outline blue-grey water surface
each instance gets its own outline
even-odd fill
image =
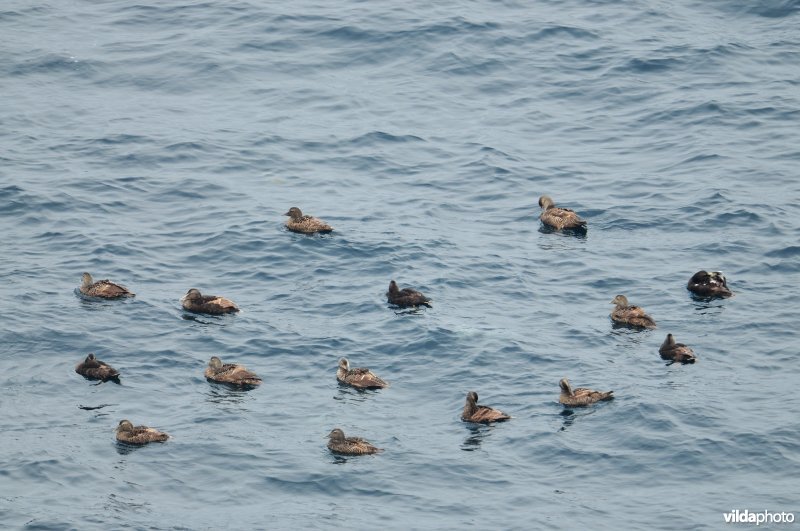
[[[37,529],[402,528],[473,529],[719,529],[731,509],[800,511],[800,415],[797,316],[800,274],[800,1],[442,1],[430,6],[384,1],[214,2],[10,1],[0,6],[0,294],[3,309],[0,384],[0,518],[4,527]],[[541,231],[537,198],[544,193],[579,212],[590,223],[586,238]],[[242,392],[206,383],[202,371],[211,355],[246,365],[264,378],[262,387]],[[191,287],[232,298],[244,311],[233,317],[189,317],[177,301]],[[372,369],[393,384],[386,390],[362,393],[338,387],[334,373],[339,356]],[[615,401],[568,413],[557,403],[559,379],[566,376],[576,385],[615,390]],[[647,310],[660,325],[653,332],[611,328],[609,301],[619,292]],[[135,300],[89,302],[75,295],[83,271],[124,284],[137,293]],[[736,296],[708,302],[690,298],[685,282],[698,269],[723,270]],[[116,445],[113,430],[123,417],[167,431],[172,440],[133,450]],[[337,459],[324,446],[334,426],[386,449],[377,456]],[[434,308],[402,314],[387,306],[384,294],[391,278],[429,294]],[[503,424],[476,427],[458,419],[469,390],[515,418]],[[329,237],[287,233],[283,214],[294,205],[336,227]],[[122,372],[121,385],[85,381],[73,368],[90,351]],[[656,352],[667,331],[694,348],[696,365],[665,365]]]

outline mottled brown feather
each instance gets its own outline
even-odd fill
[[[613,321],[617,323],[635,327],[652,329],[656,328],[656,324],[652,317],[646,314],[644,310],[637,306],[629,305],[626,297],[622,295],[618,295],[610,302],[616,305],[610,316]]]
[[[510,419],[511,417],[499,410],[486,406],[477,404],[478,396],[476,392],[472,391],[467,394],[465,405],[462,412],[461,418],[464,422],[487,423],[503,421]]]
[[[136,295],[126,288],[107,279],[101,280],[94,282],[89,273],[83,273],[81,285],[79,289],[81,293],[87,296],[100,298],[111,299],[130,297],[134,297]]]
[[[222,383],[239,386],[257,386],[262,383],[262,379],[241,365],[228,363],[224,365],[218,357],[213,356],[205,370],[204,374],[207,379],[218,383]]]
[[[572,389],[567,378],[563,378],[560,382],[561,393],[558,401],[565,406],[576,407],[588,406],[597,402],[613,399],[613,391],[601,392],[586,388],[578,388]]]
[[[360,389],[365,389],[386,388],[389,384],[367,368],[349,368],[349,361],[345,358],[340,358],[337,370],[337,380],[341,383]]]
[[[181,300],[182,306],[185,310],[195,313],[201,313],[215,315],[220,315],[230,313],[234,313],[240,311],[237,305],[232,301],[226,298],[214,295],[203,296],[197,289],[191,288]]]
[[[341,429],[336,428],[330,432],[328,436],[329,440],[327,444],[328,449],[334,453],[345,455],[361,455],[378,453],[384,450],[376,447],[367,441],[359,437],[346,437]]]
[[[137,445],[141,445],[153,442],[162,442],[168,439],[169,435],[152,428],[145,426],[133,426],[131,422],[127,420],[121,420],[116,430],[116,437],[117,441],[127,444]]]
[[[694,363],[697,359],[692,349],[686,345],[681,343],[677,343],[671,333],[669,333],[659,349],[659,353],[662,359],[671,360],[682,363]]]
[[[330,225],[315,217],[308,215],[303,215],[301,211],[298,207],[291,207],[285,215],[291,217],[286,223],[287,229],[291,231],[305,234],[322,233],[328,233],[334,230]]]
[[[81,375],[88,379],[100,380],[104,381],[113,380],[117,380],[119,377],[119,372],[115,369],[102,361],[95,358],[94,354],[90,353],[85,359],[85,360],[77,364],[75,368],[76,373]]]
[[[556,207],[551,198],[547,195],[539,197],[539,204],[542,209],[540,216],[542,223],[556,230],[579,230],[586,229],[587,225],[586,221],[582,220],[573,210],[565,208]]]

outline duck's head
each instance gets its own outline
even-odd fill
[[[568,395],[572,395],[572,391],[571,386],[567,378],[562,378],[559,383],[562,392],[568,394]]]
[[[399,291],[399,289],[395,281],[391,279],[389,287],[389,292],[392,293],[398,293]]]
[[[615,304],[617,306],[621,306],[625,307],[629,305],[628,302],[627,298],[623,295],[617,295],[611,302],[611,304]]]
[[[82,275],[82,281],[81,285],[85,288],[93,284],[93,280],[92,276],[88,272],[84,272]]]
[[[709,274],[709,275],[712,279],[717,281],[721,283],[723,286],[727,287],[727,283],[726,278],[721,271],[714,271]]]
[[[290,217],[295,220],[301,218],[303,215],[301,211],[298,207],[291,207],[284,215]]]
[[[344,358],[340,358],[338,364],[338,368],[348,372],[349,368],[349,361],[348,359],[343,357]]]
[[[470,391],[469,393],[468,391],[466,398],[466,402],[471,405],[475,405],[477,403],[478,399],[478,395],[475,391]]]
[[[668,333],[663,344],[661,345],[664,347],[670,347],[675,345],[676,343],[674,338],[672,334]]]
[[[132,431],[133,427],[132,423],[128,420],[121,420],[118,425],[116,429],[116,433]]]
[[[209,361],[208,366],[213,369],[218,369],[222,367],[223,365],[220,358],[216,356],[212,356]]]
[[[85,362],[90,362],[95,360],[96,359],[94,354],[92,353],[91,353],[86,357]]]
[[[540,207],[544,210],[546,210],[551,207],[555,206],[554,202],[553,202],[552,198],[546,195],[542,195],[539,199],[538,203]]]
[[[339,428],[335,428],[329,433],[328,438],[334,441],[343,441],[345,438],[344,432],[340,429]]]
[[[194,288],[193,288],[189,290],[188,291],[181,300],[190,300],[188,301],[195,300],[199,300],[203,297],[202,296],[199,290]]]

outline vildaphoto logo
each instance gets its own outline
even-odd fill
[[[723,513],[725,523],[746,523],[758,525],[764,524],[783,523],[793,523],[795,519],[794,513],[788,512],[772,512],[766,511],[756,512],[752,512],[746,509],[744,510],[735,509],[727,513]]]

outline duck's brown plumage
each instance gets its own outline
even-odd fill
[[[126,288],[107,279],[101,280],[94,282],[91,275],[87,272],[82,273],[82,282],[79,289],[82,294],[87,296],[100,298],[111,299],[130,297],[134,297],[136,295]]]
[[[304,215],[298,207],[291,207],[285,215],[291,217],[286,223],[287,229],[291,231],[305,234],[322,233],[328,233],[334,230],[330,225],[315,217],[308,215]]]
[[[337,371],[337,380],[342,383],[360,389],[367,389],[386,388],[389,384],[385,381],[376,375],[370,370],[366,368],[350,368],[349,361],[345,358],[340,358]]]
[[[499,410],[486,406],[477,404],[478,396],[476,392],[472,391],[467,394],[466,401],[461,417],[462,421],[478,423],[487,423],[509,420],[511,417]]]
[[[389,289],[386,295],[389,303],[401,307],[414,307],[421,306],[432,307],[430,303],[432,301],[420,292],[411,288],[407,288],[399,289],[395,281],[391,279]]]
[[[557,230],[584,230],[588,227],[586,221],[581,219],[573,210],[565,208],[556,207],[552,199],[548,195],[544,195],[539,198],[539,206],[543,209],[539,219],[546,225]]]
[[[692,349],[686,345],[681,343],[676,343],[673,335],[669,333],[659,349],[659,353],[663,360],[671,360],[682,363],[693,363],[696,361],[696,357]]]
[[[341,429],[337,428],[332,430],[328,436],[329,440],[327,444],[328,449],[335,453],[345,455],[357,455],[374,454],[382,451],[384,449],[378,448],[361,438],[357,437],[345,437],[344,433]]]
[[[214,295],[202,295],[199,290],[192,288],[187,293],[181,300],[182,306],[185,310],[196,313],[202,313],[216,315],[239,312],[240,311],[237,305],[232,301],[226,298]]]
[[[218,356],[212,356],[204,373],[206,378],[211,381],[239,386],[256,386],[262,384],[262,379],[241,365],[228,363],[224,365]]]
[[[96,358],[92,352],[85,359],[85,360],[77,364],[75,368],[76,373],[81,375],[88,379],[92,379],[105,381],[112,380],[118,380],[119,376],[119,372],[115,369],[107,364]]]
[[[720,271],[709,272],[702,270],[694,274],[690,279],[687,285],[687,289],[692,292],[703,297],[731,297],[732,291],[728,288],[725,276]]]
[[[572,389],[567,378],[563,378],[559,383],[561,390],[559,402],[565,406],[578,407],[591,405],[599,401],[604,401],[613,399],[613,391],[601,392],[586,388],[578,388]]]
[[[610,302],[616,305],[615,309],[611,312],[610,317],[614,322],[631,326],[643,328],[656,328],[656,324],[652,317],[646,314],[644,310],[637,306],[629,305],[627,298],[623,295],[618,295]]]
[[[141,445],[153,442],[162,442],[168,439],[169,435],[152,428],[145,426],[134,426],[129,420],[121,420],[116,430],[116,439],[120,442],[135,445]]]

